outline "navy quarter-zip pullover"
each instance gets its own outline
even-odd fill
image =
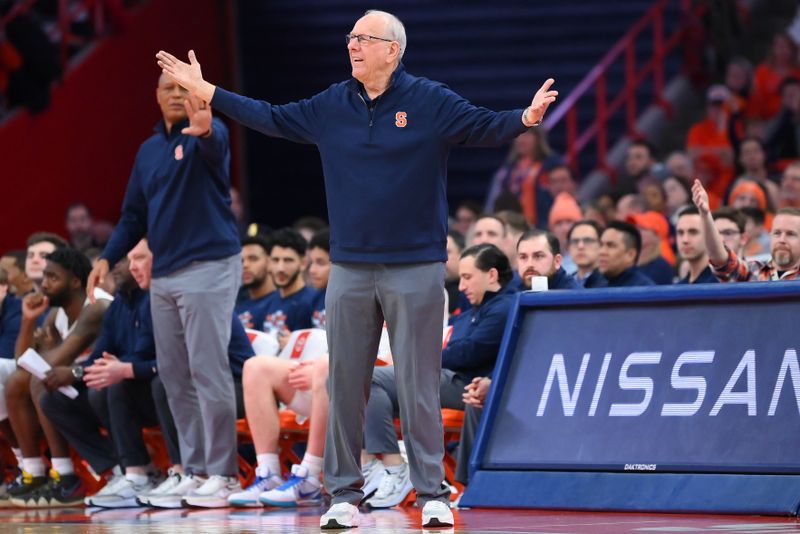
[[[214,108],[246,126],[271,136],[317,145],[321,156],[331,229],[330,254],[333,262],[377,263],[445,262],[447,225],[446,176],[447,161],[452,145],[494,146],[506,143],[527,129],[521,120],[523,110],[496,112],[473,105],[440,83],[408,74],[401,63],[394,72],[388,89],[369,103],[361,84],[355,79],[335,84],[311,98],[284,105],[276,105],[243,97],[217,87],[212,100]]]
[[[102,255],[112,267],[146,235],[153,255],[152,277],[168,275],[196,261],[208,261],[229,257],[242,252],[234,215],[231,210],[229,164],[228,132],[221,120],[214,118],[212,122],[212,134],[206,139],[180,133],[189,123],[188,119],[173,125],[168,134],[163,120],[156,125],[154,134],[142,144],[136,157],[123,202],[122,215]]]

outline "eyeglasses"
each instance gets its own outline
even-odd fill
[[[583,238],[571,238],[568,243],[573,246],[576,246],[580,244],[586,245],[586,246],[598,243],[598,239],[589,237],[585,237]]]
[[[362,45],[376,41],[393,42],[393,40],[365,34],[345,34],[346,44],[348,47],[352,39],[356,38],[360,46]]]
[[[728,229],[724,230],[720,230],[719,233],[720,234],[725,237],[731,237],[742,234],[741,233],[741,232],[737,230],[731,229]]]

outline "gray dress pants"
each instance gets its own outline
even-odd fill
[[[444,477],[443,459],[444,455],[443,432],[439,395],[445,270],[442,262],[415,264],[369,264],[335,263],[332,267],[326,296],[327,332],[329,349],[330,403],[325,452],[324,477],[326,489],[333,496],[332,503],[346,502],[356,505],[363,499],[360,459],[364,432],[365,410],[383,322],[386,321],[393,355],[402,430],[407,447],[411,479],[421,505],[432,499],[448,502],[449,490],[442,484]]]
[[[237,474],[236,411],[234,387],[229,365],[228,348],[231,332],[231,320],[235,299],[241,278],[241,259],[238,254],[224,259],[194,263],[187,267],[163,277],[154,278],[151,283],[151,307],[159,373],[177,429],[183,466],[188,472],[214,475],[233,476]]]

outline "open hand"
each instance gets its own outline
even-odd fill
[[[184,104],[190,124],[188,127],[182,129],[181,133],[188,135],[199,136],[203,136],[210,132],[212,121],[211,107],[205,102],[194,96],[190,96],[184,100]]]
[[[288,382],[291,387],[297,390],[304,391],[310,390],[312,386],[312,381],[314,370],[313,365],[313,361],[300,361],[290,372],[288,376]]]
[[[193,50],[188,51],[189,64],[178,59],[174,56],[164,51],[160,51],[156,54],[157,62],[162,71],[172,77],[176,82],[189,91],[189,93],[196,96],[199,89],[203,81],[201,66],[197,59]]]
[[[554,82],[554,79],[548,78],[534,96],[528,109],[526,119],[529,124],[533,124],[539,122],[543,117],[549,105],[555,101],[559,91],[551,90],[550,89]]]
[[[694,204],[696,205],[701,214],[705,215],[710,211],[708,194],[700,181],[696,179],[692,186],[692,196]]]

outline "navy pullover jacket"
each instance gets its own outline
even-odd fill
[[[229,165],[230,157],[227,129],[221,120],[214,118],[212,128],[212,135],[207,139],[181,134],[181,129],[189,125],[188,120],[173,125],[168,135],[163,120],[155,126],[156,133],[142,144],[136,157],[123,202],[122,215],[102,255],[111,267],[124,256],[146,235],[153,255],[152,275],[160,277],[174,272],[194,262],[221,259],[241,253],[241,247],[235,219],[231,210]]]
[[[563,289],[582,289],[582,286],[578,283],[573,275],[569,274],[561,267],[548,279],[548,288],[552,290]]]
[[[15,356],[15,345],[21,325],[21,299],[10,293],[9,292],[0,304],[0,358],[8,358],[13,359]]]
[[[94,346],[93,352],[83,365],[88,366],[107,352],[115,356],[121,361],[132,364],[135,379],[150,379],[157,374],[156,354],[151,315],[149,293],[137,287],[129,294],[123,291],[117,291],[114,299],[107,309],[104,315],[100,334]]]
[[[232,319],[232,328],[228,351],[230,366],[234,378],[241,379],[242,375],[244,362],[255,354],[249,339],[237,315],[234,313]]]
[[[453,324],[453,331],[450,339],[442,354],[442,367],[454,371],[467,382],[478,376],[487,376],[491,374],[497,358],[506,322],[512,305],[515,292],[508,286],[498,292],[485,292],[483,303],[457,316]]]
[[[632,267],[625,270],[615,277],[611,278],[606,277],[607,283],[607,287],[622,287],[645,286],[649,286],[656,285],[655,282],[641,272],[638,267]],[[599,288],[603,286],[595,286]]]
[[[522,110],[496,112],[474,106],[442,84],[410,75],[401,64],[393,73],[389,88],[371,102],[356,79],[335,84],[309,99],[284,105],[276,105],[243,97],[216,87],[212,103],[215,109],[264,134],[317,145],[322,162],[331,232],[331,261],[365,263],[403,263],[445,261],[447,224],[446,177],[447,161],[452,145],[493,146],[505,144],[527,129],[521,122]]]
[[[689,282],[690,275],[688,275],[679,281],[678,284],[696,284],[715,283],[719,283],[719,279],[714,275],[713,271],[710,266],[706,266],[705,268],[694,282]]]

